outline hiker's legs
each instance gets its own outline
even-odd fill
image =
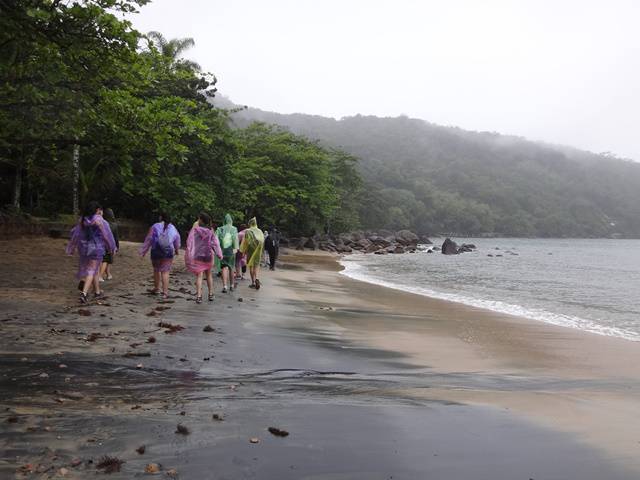
[[[170,272],[166,271],[168,272],[161,272],[162,290],[162,291],[165,296],[168,295],[169,275]]]
[[[154,290],[156,293],[160,292],[161,274],[161,272],[154,270]]]
[[[202,289],[203,273],[205,272],[201,272],[197,274],[196,279],[196,296],[201,298],[202,294]],[[210,275],[210,270],[209,273]]]

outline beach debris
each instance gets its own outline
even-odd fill
[[[212,419],[218,421],[224,421],[224,419],[223,415],[218,413],[214,413],[213,415],[212,413]]]
[[[68,368],[66,364],[59,364],[58,368],[63,369],[64,369]]]
[[[146,446],[144,445],[142,445],[136,449],[136,452],[141,455],[143,455],[146,451]]]
[[[129,346],[132,348],[136,348],[141,345],[143,344],[141,343],[131,343]]]
[[[214,328],[209,325],[207,325],[203,328],[203,332],[214,332]]]
[[[141,363],[140,363],[136,365],[136,369],[141,369],[143,368],[143,364]]]
[[[35,465],[33,464],[27,464],[20,466],[17,470],[18,473],[25,474],[33,473],[36,469]]]
[[[90,310],[86,309],[79,309],[76,313],[82,316],[91,316],[92,314],[92,312]]]
[[[275,427],[269,427],[268,430],[272,435],[280,437],[287,437],[289,434],[289,432]]]
[[[89,334],[87,338],[85,339],[89,342],[95,342],[97,339],[102,337],[102,334],[98,332],[94,332],[94,333]]]
[[[189,429],[185,426],[181,424],[178,424],[176,428],[176,429],[175,433],[183,435],[188,435],[191,433]]]
[[[166,471],[167,476],[174,478],[176,478],[178,475],[177,469],[173,468]]]
[[[210,357],[205,357],[204,356],[203,361],[210,361]]]
[[[123,463],[125,463],[125,461],[115,457],[105,455],[99,459],[96,468],[103,471],[108,474],[119,472]]]
[[[145,466],[145,473],[151,474],[155,474],[160,473],[161,467],[159,464],[155,463],[150,463]]]
[[[57,473],[60,476],[66,476],[69,472],[70,471],[66,468],[63,467],[59,469]]]
[[[47,378],[50,376],[46,373],[42,373],[37,376],[40,378]]]
[[[158,322],[158,327],[167,329],[164,333],[171,334],[185,329],[184,328],[184,327],[178,324],[172,324],[168,322]]]
[[[186,415],[186,411],[183,411],[179,412],[179,415],[184,416]]]
[[[154,310],[149,311],[151,312],[146,313],[146,316],[152,317],[158,315],[158,314],[159,313]]]
[[[249,440],[250,443],[255,444],[257,444],[261,441],[256,437],[251,437]]]
[[[148,336],[147,343],[154,343],[156,342],[156,338],[154,336],[150,336],[149,338]]]
[[[70,464],[72,467],[76,467],[80,465],[82,462],[83,461],[79,458],[75,458],[71,460]]]
[[[150,357],[151,355],[151,353],[147,351],[139,351],[141,352],[136,351],[134,352],[125,352],[127,353],[123,354],[123,357]]]

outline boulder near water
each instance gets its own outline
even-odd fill
[[[442,254],[449,255],[457,254],[459,253],[457,244],[449,238],[446,238],[442,245],[441,250]]]

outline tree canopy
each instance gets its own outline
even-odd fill
[[[43,216],[71,212],[74,180],[73,152],[79,153],[78,178],[81,202],[98,199],[124,217],[151,220],[158,211],[169,211],[178,224],[188,226],[202,209],[220,219],[227,210],[242,218],[255,215],[263,222],[281,225],[295,233],[309,233],[333,229],[347,229],[359,226],[354,204],[349,199],[358,191],[359,181],[352,157],[269,125],[254,125],[242,130],[230,129],[227,111],[214,107],[207,101],[215,94],[216,77],[182,55],[194,43],[192,39],[167,39],[159,32],[139,33],[122,16],[145,4],[146,0],[102,0],[67,2],[28,0],[19,2],[0,2],[0,180],[2,204],[13,204],[13,208]]]

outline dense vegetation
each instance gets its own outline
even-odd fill
[[[101,0],[81,1],[22,0],[18,2],[0,1],[0,201],[14,210],[44,217],[68,212],[94,198],[113,208],[118,215],[150,221],[158,211],[169,210],[180,225],[189,225],[200,210],[206,210],[219,220],[227,210],[241,220],[256,214],[263,224],[276,223],[294,233],[308,233],[327,229],[346,230],[359,226],[355,200],[361,185],[352,157],[271,126],[256,125],[240,130],[230,128],[227,111],[213,107],[207,100],[214,96],[216,78],[181,55],[193,42],[189,39],[167,40],[158,31],[144,35],[134,30],[128,21],[121,19],[148,1],[144,0]]]
[[[321,140],[324,145],[340,148],[359,158],[359,169],[367,185],[361,211],[361,223],[368,228],[410,228],[422,233],[499,234],[514,236],[600,237],[616,235],[640,237],[640,164],[572,149],[531,142],[520,138],[443,127],[404,117],[380,118],[360,115],[339,120],[302,114],[283,115],[250,108],[233,114],[235,124],[239,126],[258,120],[285,126],[294,133]],[[222,108],[231,106],[228,100],[221,98],[217,101]]]

